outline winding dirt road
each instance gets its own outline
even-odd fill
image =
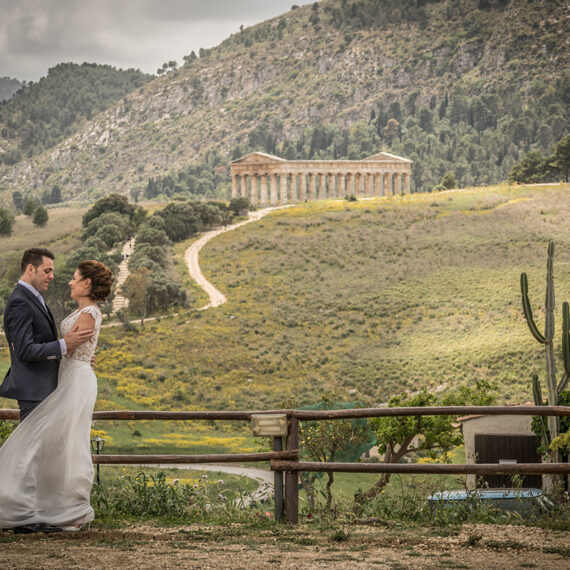
[[[289,206],[278,206],[255,211],[249,213],[248,219],[226,227],[213,230],[206,232],[187,249],[185,253],[185,260],[190,277],[208,294],[210,301],[198,310],[203,310],[221,305],[227,301],[225,295],[214,287],[203,275],[199,266],[199,252],[206,243],[213,238],[225,232],[233,230],[251,222],[258,220],[271,211],[284,208]]]

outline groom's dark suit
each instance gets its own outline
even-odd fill
[[[8,300],[4,314],[4,329],[9,347],[11,359],[11,367],[8,371],[0,388],[0,396],[25,401],[41,401],[57,388],[59,364],[62,355],[56,324],[52,314],[32,292],[19,283]]]

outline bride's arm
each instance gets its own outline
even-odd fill
[[[79,316],[74,326],[64,337],[64,339],[68,348],[68,352],[72,352],[76,348],[87,341],[92,337],[95,323],[93,316],[86,312],[82,312]]]

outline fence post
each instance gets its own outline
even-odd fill
[[[299,491],[298,482],[298,472],[294,471],[285,473],[285,492],[286,514],[286,519],[289,524],[298,524],[298,495]],[[289,420],[287,440],[286,446],[287,450],[294,450],[298,449],[299,443],[299,420],[295,417],[291,417]]]
[[[274,510],[274,517],[276,521],[281,521],[284,517],[284,499],[283,476],[283,471],[274,471],[274,499],[275,503]],[[273,437],[273,451],[282,451],[283,445],[282,437]]]

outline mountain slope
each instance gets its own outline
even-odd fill
[[[8,201],[11,190],[25,188],[37,193],[58,183],[66,199],[92,200],[111,191],[127,192],[144,189],[148,178],[173,174],[215,149],[227,160],[247,149],[265,150],[293,158],[327,156],[356,158],[383,149],[412,158],[414,165],[412,190],[423,190],[437,184],[446,170],[453,170],[461,185],[486,183],[505,179],[513,164],[531,147],[546,151],[568,131],[568,9],[563,1],[518,2],[477,0],[416,2],[330,0],[296,9],[283,16],[238,32],[212,50],[201,50],[200,58],[187,57],[185,66],[156,79],[86,124],[85,128],[47,154],[0,171],[4,201]],[[216,193],[227,196],[229,181],[226,167],[225,180]],[[325,129],[322,137],[314,136],[317,129]]]

